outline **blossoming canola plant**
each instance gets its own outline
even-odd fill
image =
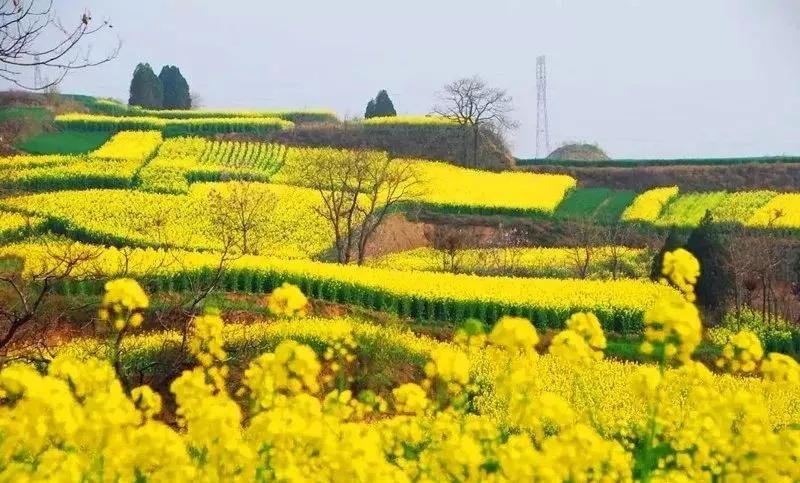
[[[8,157],[0,157],[0,172],[7,170],[13,170],[26,169],[38,167],[53,166],[71,163],[83,158],[79,156],[65,155],[17,155]]]
[[[484,273],[503,270],[529,276],[568,277],[575,276],[574,266],[576,253],[573,248],[495,248],[458,250],[455,255],[455,263],[460,273]],[[367,264],[371,266],[406,271],[453,271],[449,255],[442,251],[426,247],[388,254],[368,260]],[[622,247],[616,247],[621,268],[630,270],[635,277],[642,277],[648,275],[650,257],[645,249]],[[612,258],[613,247],[597,247],[590,263],[589,274],[607,271]]]
[[[144,385],[125,393],[107,362],[61,354],[50,362],[46,376],[23,364],[13,364],[0,371],[0,468],[5,479],[48,479],[58,476],[65,480],[200,479],[207,481],[486,481],[706,481],[719,480],[796,481],[800,476],[800,428],[775,424],[758,392],[742,390],[738,379],[710,374],[702,365],[680,357],[678,369],[666,369],[671,357],[661,350],[660,366],[641,366],[631,381],[639,411],[615,429],[603,426],[593,405],[574,405],[584,392],[593,392],[582,377],[607,363],[601,361],[604,339],[597,320],[587,313],[573,315],[564,334],[551,344],[550,355],[539,356],[533,347],[540,341],[530,322],[520,318],[503,318],[488,337],[489,347],[474,345],[464,349],[433,342],[422,380],[405,382],[385,396],[366,390],[355,393],[349,381],[324,377],[340,360],[330,355],[334,346],[347,354],[359,348],[354,336],[327,340],[323,360],[309,347],[289,338],[253,360],[239,381],[239,399],[245,401],[244,409],[231,398],[226,387],[235,383],[226,365],[225,327],[219,316],[212,314],[196,318],[189,349],[201,365],[185,372],[170,385],[177,404],[178,430],[161,423],[162,397]],[[772,354],[761,370],[765,381],[750,381],[768,390],[797,391],[798,363]],[[688,350],[697,326],[676,324],[662,328],[669,337],[650,337],[661,348],[673,342]],[[142,306],[138,289],[127,282],[108,292],[106,304]],[[694,272],[690,259],[679,253],[666,277],[687,289]],[[572,388],[563,395],[557,392],[564,384],[544,385],[542,368],[559,365],[561,379]],[[482,411],[481,400],[488,395],[502,411]],[[482,372],[472,364],[482,358],[495,370]],[[670,318],[657,309],[647,315],[653,322]],[[670,311],[688,300],[672,294]]]
[[[0,171],[0,185],[34,191],[72,189],[91,187],[96,188],[124,188],[132,186],[134,177],[142,162],[128,160],[80,158],[76,157],[71,162],[43,167],[16,170],[12,169]]]
[[[36,233],[44,228],[46,220],[42,218],[26,216],[16,213],[0,211],[0,241],[4,241],[12,240],[30,233]]]
[[[508,354],[492,349],[504,340],[540,340],[529,324],[523,324],[521,339],[504,339],[502,335],[512,327],[505,323],[488,334],[497,342],[485,348],[488,337],[481,322],[477,321],[480,328],[467,338],[463,327],[450,344],[414,334],[407,329],[374,325],[351,318],[322,319],[318,318],[293,319],[246,324],[228,324],[221,327],[225,350],[232,358],[247,360],[274,349],[282,340],[289,338],[316,348],[330,347],[351,337],[357,347],[350,351],[366,361],[374,347],[380,349],[382,356],[381,363],[389,367],[410,363],[420,368],[419,373],[423,374],[425,365],[436,348],[458,346],[467,352],[471,375],[482,391],[474,402],[479,411],[494,418],[506,418],[504,404],[492,389],[495,380],[507,367]],[[591,364],[575,366],[572,359],[545,356],[536,359],[532,367],[540,384],[537,390],[553,392],[567,399],[573,407],[587,409],[581,416],[590,420],[605,434],[615,434],[647,416],[645,400],[634,391],[634,382],[638,381],[638,364],[595,359]],[[800,418],[800,404],[797,393],[787,392],[787,387],[751,377],[744,378],[714,375],[710,381],[715,391],[744,392],[766,401],[770,426],[781,427],[792,424]],[[125,366],[129,366],[134,373],[152,366],[151,361],[166,347],[179,347],[182,339],[179,332],[168,331],[129,335],[124,339],[122,352]],[[92,338],[78,338],[56,348],[56,354],[84,359],[104,353],[104,341]],[[683,404],[680,386],[686,382],[677,376],[674,369],[666,369],[672,375],[665,399],[667,404],[673,406]],[[572,375],[580,377],[581,391],[576,391]],[[374,371],[367,363],[365,370]],[[532,343],[520,347],[533,347]],[[329,351],[320,349],[322,355]]]
[[[279,169],[286,154],[286,146],[262,143],[213,141],[198,137],[179,137],[166,140],[162,145],[157,155],[142,171],[139,176],[141,182],[140,189],[157,192],[172,193],[188,193],[190,182],[205,181],[218,181],[223,178],[259,181],[269,181],[270,177]]]
[[[513,172],[495,173],[456,166],[448,163],[423,160],[400,159],[396,161],[410,163],[420,184],[419,191],[421,195],[415,201],[446,210],[472,212],[507,212],[522,215],[552,213],[568,191],[576,185],[576,180],[570,176]],[[303,186],[307,183],[303,176],[302,166],[310,156],[353,156],[349,150],[332,148],[289,148],[282,169],[272,178],[272,182]],[[372,151],[369,155],[385,159],[387,154],[381,151]]]
[[[128,131],[115,134],[111,139],[96,150],[89,154],[89,158],[112,159],[117,159],[135,161],[141,162],[151,157],[162,143],[163,139],[160,132],[156,131]]]
[[[193,249],[216,249],[220,243],[214,232],[208,205],[209,193],[213,190],[223,192],[230,186],[224,183],[198,183],[193,185],[187,195],[173,195],[149,193],[133,190],[93,190],[46,193],[5,199],[0,204],[9,209],[50,218],[57,224],[78,237],[104,243],[112,242],[119,245],[172,246]],[[308,257],[328,248],[332,236],[328,227],[314,210],[320,196],[315,191],[290,186],[255,184],[252,190],[267,190],[277,198],[277,205],[263,232],[268,234],[273,256]],[[135,216],[131,215],[131,207],[135,207]]]
[[[527,214],[551,214],[563,199],[568,191],[576,186],[576,180],[570,176],[513,172],[494,173],[464,168],[441,162],[423,161],[415,161],[423,186],[423,194],[419,201],[448,211],[463,212],[499,211],[522,215]]]

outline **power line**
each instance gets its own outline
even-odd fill
[[[34,62],[35,63],[34,70],[34,88],[38,90],[42,88],[44,84],[41,71],[40,59],[38,55],[34,55]]]
[[[546,63],[545,56],[537,56],[536,72],[537,86],[537,116],[536,139],[536,158],[539,158],[544,147],[544,156],[550,153],[547,101],[547,92]]]

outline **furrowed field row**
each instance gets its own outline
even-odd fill
[[[162,145],[156,157],[140,172],[140,188],[146,191],[169,193],[187,193],[191,183],[217,181],[233,179],[251,181],[268,182],[274,173],[279,170],[286,156],[287,148],[281,145],[273,144],[230,141],[213,141],[197,137],[181,137],[167,139]]]
[[[0,242],[4,243],[22,238],[22,237],[43,231],[46,225],[46,220],[43,218],[23,215],[18,213],[0,211]]]
[[[198,249],[222,249],[222,240],[211,202],[212,195],[226,196],[235,186],[225,183],[197,183],[184,195],[150,193],[137,190],[89,190],[46,193],[10,198],[0,201],[3,207],[11,211],[47,218],[47,227],[53,231],[80,240],[105,244]],[[263,248],[276,256],[291,258],[307,258],[325,251],[331,246],[333,238],[330,228],[313,209],[319,201],[319,193],[303,188],[258,183],[247,186],[249,196],[269,198],[263,209],[265,214],[252,229],[250,234]]]
[[[398,159],[392,161],[408,163],[409,171],[413,171],[418,182],[418,195],[410,203],[425,205],[439,210],[460,213],[485,212],[501,212],[523,216],[530,215],[547,215],[552,213],[568,191],[575,186],[575,179],[568,176],[509,172],[497,173],[461,167],[442,162],[408,159]],[[272,178],[272,182],[303,186],[308,184],[303,168],[308,158],[326,157],[332,160],[345,158],[353,154],[348,150],[332,148],[289,148],[282,169]],[[386,152],[372,151],[366,155],[374,158],[372,162],[380,163],[388,160]]]
[[[27,156],[0,159],[0,185],[25,189],[32,191],[41,191],[86,188],[128,188],[134,186],[134,180],[139,170],[157,150],[162,141],[161,133],[157,131],[133,131],[117,133],[98,149],[85,156]]]
[[[61,128],[87,131],[159,130],[167,137],[229,133],[233,132],[263,134],[291,128],[295,125],[291,122],[276,118],[247,117],[243,118],[210,118],[188,119],[166,119],[155,117],[123,117],[73,113],[56,116],[54,120],[55,125]]]
[[[600,317],[606,329],[623,333],[640,332],[644,311],[660,297],[673,296],[674,290],[664,285],[640,280],[597,281],[591,280],[564,280],[540,278],[487,277],[444,273],[412,272],[319,262],[247,255],[232,261],[222,280],[224,290],[246,293],[268,293],[285,282],[294,283],[312,297],[327,301],[361,306],[421,320],[457,322],[473,316],[491,323],[504,315],[521,315],[529,318],[540,327],[560,328],[572,312],[592,310]],[[219,262],[218,255],[206,252],[135,250],[124,255],[117,248],[107,248],[102,256],[86,267],[88,274],[106,273],[110,277],[120,276],[120,267],[131,267],[122,275],[140,278],[153,291],[180,291],[188,289],[197,277],[208,281],[213,275],[213,269]],[[27,257],[26,270],[35,270],[48,260],[47,255],[35,245],[15,245],[3,249],[5,253]],[[68,284],[62,289],[68,293],[100,293],[103,281],[85,280]],[[76,270],[73,275],[80,278],[81,272]]]
[[[509,275],[529,277],[568,278],[611,278],[613,273],[620,278],[643,278],[649,275],[652,256],[647,250],[620,246],[593,247],[588,255],[588,264],[584,267],[584,261],[587,256],[584,248],[497,248],[465,249],[452,252],[425,247],[385,255],[368,261],[368,266],[405,271],[424,271],[462,273],[482,275]]]
[[[654,189],[639,195],[623,216],[623,220],[641,223],[647,223],[662,227],[676,226],[687,228],[696,227],[708,211],[714,223],[735,224],[747,227],[765,229],[786,229],[795,230],[800,228],[800,194],[792,193],[779,193],[768,191],[734,192],[712,192],[679,194],[677,187]]]
[[[309,122],[339,122],[336,113],[330,110],[323,109],[307,110],[264,110],[260,111],[254,110],[206,110],[202,109],[182,110],[163,110],[145,109],[138,106],[130,106],[112,100],[102,99],[92,99],[89,104],[93,111],[100,112],[110,116],[149,117],[177,119],[228,118],[276,118],[298,123]]]

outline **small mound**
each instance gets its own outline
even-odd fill
[[[555,160],[570,160],[591,161],[610,160],[608,156],[598,145],[583,143],[569,143],[558,148],[548,155],[546,159]]]

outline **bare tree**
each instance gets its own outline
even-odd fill
[[[75,18],[75,23],[65,25],[55,12],[53,6],[53,0],[1,0],[0,5],[0,77],[20,87],[35,90],[46,90],[60,83],[69,71],[100,65],[116,57],[121,47],[120,39],[107,53],[98,56],[93,54],[91,40],[112,28],[110,21],[94,22],[90,12],[86,11]],[[24,73],[35,67],[42,68],[54,73],[53,80],[49,80],[40,85],[29,86],[20,79]]]
[[[447,225],[435,225],[425,232],[425,236],[432,247],[437,250],[442,270],[453,273],[461,273],[464,269],[464,263],[467,249],[476,248],[480,242],[480,237],[477,231],[468,226],[464,226],[445,224]]]
[[[440,95],[440,104],[433,108],[434,113],[452,120],[462,126],[464,130],[464,159],[468,159],[468,145],[470,138],[472,142],[472,165],[477,167],[479,163],[479,149],[482,129],[499,135],[505,130],[513,128],[517,125],[509,116],[512,109],[512,99],[504,90],[488,86],[478,75],[469,78],[463,78],[446,85]]]
[[[602,239],[600,230],[596,224],[586,221],[581,222],[576,222],[572,228],[569,243],[575,274],[579,278],[584,279],[588,277],[590,268],[592,263],[601,250],[600,243]]]
[[[399,159],[390,159],[385,152],[357,150],[309,149],[302,154],[303,161],[292,168],[299,172],[291,174],[319,193],[321,202],[314,210],[329,223],[334,234],[338,263],[356,262],[362,264],[366,256],[368,242],[385,217],[397,206],[416,199],[421,192],[421,181],[414,163]]]
[[[203,98],[198,92],[194,91],[193,90],[190,94],[191,105],[191,109],[199,109],[203,107],[204,102]]]
[[[24,260],[8,258],[0,259],[0,285],[3,289],[0,295],[0,350],[5,351],[23,329],[37,320],[47,299],[51,296],[56,286],[61,282],[82,271],[94,260],[102,254],[102,248],[86,245],[73,241],[50,241],[43,238],[38,253],[32,253]]]
[[[225,184],[223,189],[211,191],[209,197],[209,205],[213,229],[225,245],[228,237],[235,248],[243,254],[257,254],[270,239],[270,235],[267,231],[269,220],[275,209],[277,202],[277,196],[263,185],[241,181]]]
[[[623,268],[623,263],[626,256],[636,249],[631,246],[632,230],[634,229],[628,224],[617,220],[608,226],[605,232],[604,237],[607,242],[606,251],[608,267],[611,272],[613,281],[618,279]]]

